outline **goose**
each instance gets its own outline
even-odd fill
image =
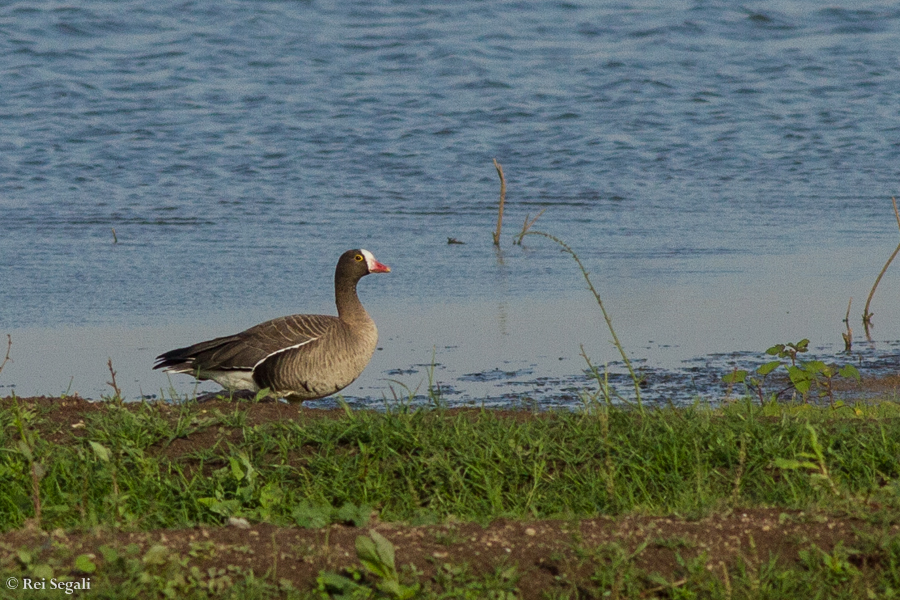
[[[234,335],[221,337],[169,351],[157,357],[153,369],[162,369],[166,372],[191,374],[201,380],[212,380],[232,392],[251,394],[267,389],[269,396],[282,397],[291,402],[299,402],[321,398],[334,394],[350,384],[361,374],[373,355],[377,344],[377,327],[357,297],[357,282],[369,273],[389,273],[392,269],[376,260],[372,253],[362,248],[343,252],[337,263],[334,281],[337,316],[300,314],[282,317],[264,322]]]

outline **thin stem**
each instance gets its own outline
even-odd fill
[[[529,220],[529,216],[527,213],[523,226],[522,231],[516,236],[515,245],[521,245],[522,239],[529,230],[543,213],[545,212],[546,208],[543,208],[534,218]]]
[[[601,310],[609,330],[612,336],[614,344],[618,350],[625,364],[634,384],[637,404],[640,411],[643,412],[643,408],[640,390],[640,381],[633,368],[631,362],[626,353],[614,330],[611,319],[607,312],[597,291],[590,279],[589,274],[577,254],[564,242],[558,238],[550,234],[539,231],[528,231],[523,235],[539,235],[547,238],[555,242],[563,248],[563,250],[572,256],[578,265],[585,279]]]
[[[6,354],[4,359],[2,363],[0,363],[0,373],[10,359],[10,352],[12,343],[11,340],[11,334],[7,334],[8,342]]]
[[[871,342],[871,337],[869,329],[871,325],[871,318],[874,314],[869,312],[869,307],[877,287],[888,268],[891,263],[900,251],[900,243],[893,252],[876,279],[867,300],[862,317],[867,339]],[[896,199],[892,197],[892,201],[896,219],[898,223],[898,227],[900,227],[900,212],[898,209]]]

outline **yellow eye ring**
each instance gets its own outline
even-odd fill
[[[365,259],[364,258],[361,254],[357,254],[355,257],[356,262],[357,261],[361,261]]]

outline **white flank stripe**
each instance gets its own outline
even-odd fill
[[[163,369],[163,372],[167,372],[181,374],[192,374],[196,373],[196,369],[175,369],[171,367],[167,367]]]
[[[253,371],[262,363],[273,356],[277,354],[292,350],[300,347],[315,341],[320,338],[316,337],[295,345],[283,348],[271,353],[259,361],[253,366]]]

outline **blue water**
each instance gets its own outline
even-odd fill
[[[381,327],[382,349],[351,394],[368,399],[390,396],[391,379],[414,387],[432,356],[446,387],[471,400],[494,393],[470,386],[473,373],[516,372],[533,385],[540,376],[578,374],[581,343],[599,364],[617,359],[576,266],[548,240],[527,237],[523,248],[512,241],[525,216],[546,209],[534,227],[563,237],[584,259],[632,355],[671,366],[707,353],[760,350],[796,336],[837,350],[848,298],[857,316],[875,276],[899,240],[890,200],[900,180],[900,9],[893,3],[860,2],[825,8],[818,2],[439,2],[84,2],[75,5],[15,2],[0,5],[0,332],[13,334],[13,359],[0,374],[0,392],[59,393],[67,388],[95,398],[107,387],[106,359],[118,364],[129,394],[158,392],[165,379],[149,370],[153,357],[171,347],[229,333],[283,313],[332,311],[332,264],[343,249],[362,246],[393,267],[393,274],[364,279],[360,293]],[[877,340],[900,340],[900,288],[890,270],[875,299]],[[509,188],[501,250],[491,245],[499,186],[492,158],[503,164]]]

